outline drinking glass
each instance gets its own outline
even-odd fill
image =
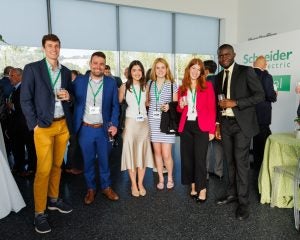
[[[57,88],[59,89],[55,89],[55,93],[56,99],[57,101],[61,101],[64,97],[65,95],[63,91],[66,89],[62,88]]]
[[[188,105],[187,98],[187,96],[182,96],[182,101],[184,104],[184,106]]]
[[[114,141],[114,137],[113,137],[111,132],[109,130],[110,127],[113,126],[112,122],[109,122],[107,127],[108,135],[109,142],[113,143]]]
[[[218,94],[218,100],[220,101],[225,100],[225,95],[223,94]],[[222,108],[221,113],[225,113],[225,109],[223,109]]]

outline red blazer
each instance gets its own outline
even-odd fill
[[[197,90],[196,105],[197,116],[199,129],[200,128],[202,132],[208,132],[212,134],[215,134],[215,129],[216,129],[215,125],[216,121],[216,105],[215,100],[216,102],[213,86],[211,82],[206,82],[207,86],[208,87],[204,90],[200,91],[198,88]],[[182,113],[181,115],[181,119],[180,119],[178,131],[179,133],[183,131],[187,117],[188,108],[187,104],[183,109],[181,109],[179,104],[178,103],[177,110],[177,111]],[[180,90],[178,92],[178,101],[179,103],[182,96],[187,96],[187,91],[184,91],[182,94]]]

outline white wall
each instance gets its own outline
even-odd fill
[[[100,2],[116,4],[128,6],[133,6],[175,12],[192,14],[205,16],[212,17],[216,17],[222,19],[221,23],[220,40],[221,43],[227,42],[233,44],[237,42],[237,32],[238,0],[212,0],[208,1],[204,0],[94,0]]]
[[[237,36],[238,34],[237,42],[242,42],[246,41],[251,37],[255,37],[260,35],[264,35],[268,33],[281,33],[288,32],[300,29],[299,13],[300,9],[300,0],[251,0],[238,0],[238,27]]]

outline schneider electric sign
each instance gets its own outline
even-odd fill
[[[285,51],[275,50],[271,50],[270,52],[264,55],[268,63],[268,69],[269,69],[290,68],[291,66],[290,60],[291,56],[294,53],[291,51]],[[252,64],[256,59],[259,55],[255,54],[257,53],[253,53],[251,54],[245,54],[243,57],[243,63],[246,65],[252,65]]]
[[[293,53],[293,51],[282,51],[278,49],[279,50],[272,50],[268,53],[264,55],[268,63],[268,69],[271,70],[276,70],[274,69],[281,70],[281,71],[285,69],[291,68],[291,62],[290,60]],[[286,75],[282,74],[284,75],[273,75],[273,79],[274,83],[276,86],[278,91],[290,91],[291,79],[291,75]],[[253,65],[253,63],[259,55],[255,54],[257,53],[254,53],[250,54],[244,54],[243,59],[243,63],[246,65]]]

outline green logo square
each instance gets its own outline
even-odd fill
[[[277,87],[277,90],[280,91],[290,91],[291,79],[291,75],[274,75],[273,78],[274,85],[278,86]]]

